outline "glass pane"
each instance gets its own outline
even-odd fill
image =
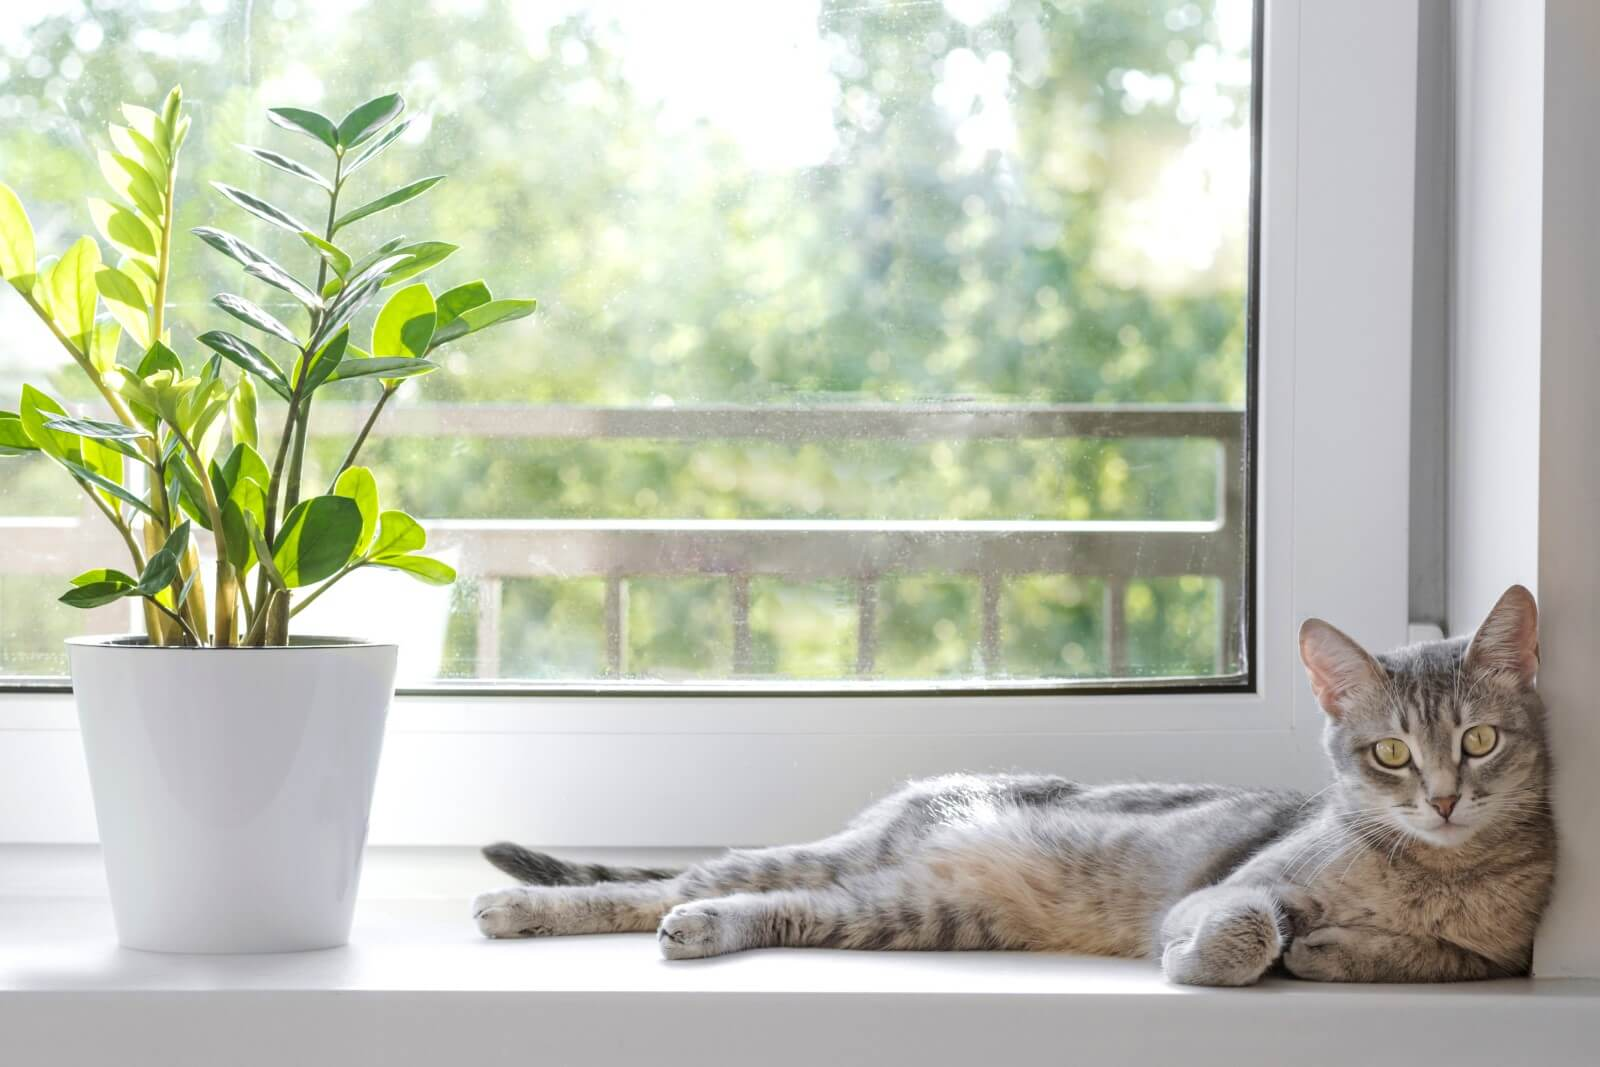
[[[423,197],[345,231],[358,254],[392,235],[452,241],[461,249],[426,277],[435,291],[483,277],[498,296],[537,296],[538,315],[438,351],[443,371],[403,385],[364,451],[387,503],[425,518],[438,553],[461,571],[454,591],[423,587],[394,572],[362,571],[296,619],[302,630],[393,636],[405,642],[406,685],[629,683],[970,687],[1241,680],[1248,671],[1246,498],[1253,4],[1248,0],[704,0],[690,5],[603,0],[436,0],[402,5],[369,0],[88,0],[24,6],[0,24],[0,176],[26,203],[45,253],[92,229],[84,198],[109,196],[94,159],[123,100],[151,105],[181,81],[196,124],[184,150],[170,315],[174,346],[192,369],[203,360],[195,335],[233,325],[210,297],[236,291],[290,320],[297,306],[203,246],[188,230],[217,225],[306,276],[317,262],[301,241],[222,202],[207,182],[224,180],[315,219],[322,193],[237,151],[249,143],[322,164],[320,146],[266,122],[265,107],[291,105],[334,114],[385,91],[402,91],[417,121],[351,183],[354,202],[428,174],[449,176]],[[138,623],[121,608],[80,615],[53,602],[69,576],[94,566],[127,567],[123,546],[62,473],[37,457],[0,459],[0,675],[62,675],[61,635]],[[17,294],[0,286],[0,409],[13,410],[24,381],[100,416],[94,395]],[[319,403],[306,474],[317,485],[336,468],[375,401],[377,386],[351,383]],[[282,408],[267,398],[262,425],[280,425]],[[353,325],[357,345],[371,335],[370,312]]]

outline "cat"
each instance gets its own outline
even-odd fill
[[[1527,974],[1535,928],[1550,891],[1556,855],[1543,710],[1534,686],[1538,660],[1537,610],[1530,592],[1513,585],[1470,638],[1423,643],[1374,657],[1325,621],[1308,620],[1300,630],[1300,653],[1326,721],[1324,740],[1334,782],[1313,796],[1275,789],[1149,784],[1087,785],[1045,775],[955,775],[911,783],[868,809],[841,833],[812,844],[732,852],[681,871],[574,864],[506,843],[484,849],[492,864],[528,885],[479,895],[473,907],[480,931],[494,938],[655,930],[664,957],[689,959],[773,946],[943,950],[1024,949],[1156,958],[1171,983],[1214,986],[1250,985],[1275,968],[1318,981],[1455,981]]]

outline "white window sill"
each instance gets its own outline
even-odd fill
[[[479,938],[466,915],[471,890],[497,884],[497,875],[464,850],[375,850],[350,947],[322,952],[252,957],[164,956],[116,948],[94,851],[82,848],[2,846],[0,864],[0,1059],[12,1064],[140,1063],[228,1065],[359,1064],[763,1063],[986,1063],[1052,1061],[1145,1064],[1182,1058],[1188,1064],[1496,1063],[1589,1064],[1600,1041],[1600,980],[1512,981],[1451,986],[1367,987],[1314,985],[1279,979],[1242,991],[1177,989],[1164,983],[1153,963],[1037,954],[907,954],[774,950],[699,962],[665,963],[648,935],[492,942]]]

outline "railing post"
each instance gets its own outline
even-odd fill
[[[627,590],[623,577],[613,574],[606,577],[603,609],[607,673],[614,678],[623,675],[626,632]]]
[[[753,654],[750,627],[750,578],[748,574],[740,573],[732,576],[733,671],[737,675],[747,675],[753,673]]]
[[[878,578],[872,574],[859,579],[857,583],[857,601],[858,623],[856,674],[863,677],[873,675],[875,668],[877,636]]]
[[[476,658],[479,677],[494,679],[500,677],[501,660],[500,655],[503,582],[499,577],[483,576],[477,580],[477,597]]]

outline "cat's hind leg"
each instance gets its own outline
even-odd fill
[[[489,938],[512,938],[624,932],[648,932],[655,929],[670,909],[685,900],[670,881],[618,882],[586,886],[519,886],[478,895],[473,904],[474,917],[480,931]]]
[[[669,959],[693,959],[764,947],[817,947],[876,950],[960,950],[1026,947],[1001,934],[983,912],[934,895],[909,893],[893,879],[869,879],[817,889],[794,889],[694,900],[675,906],[661,922],[657,937],[663,955]]]

